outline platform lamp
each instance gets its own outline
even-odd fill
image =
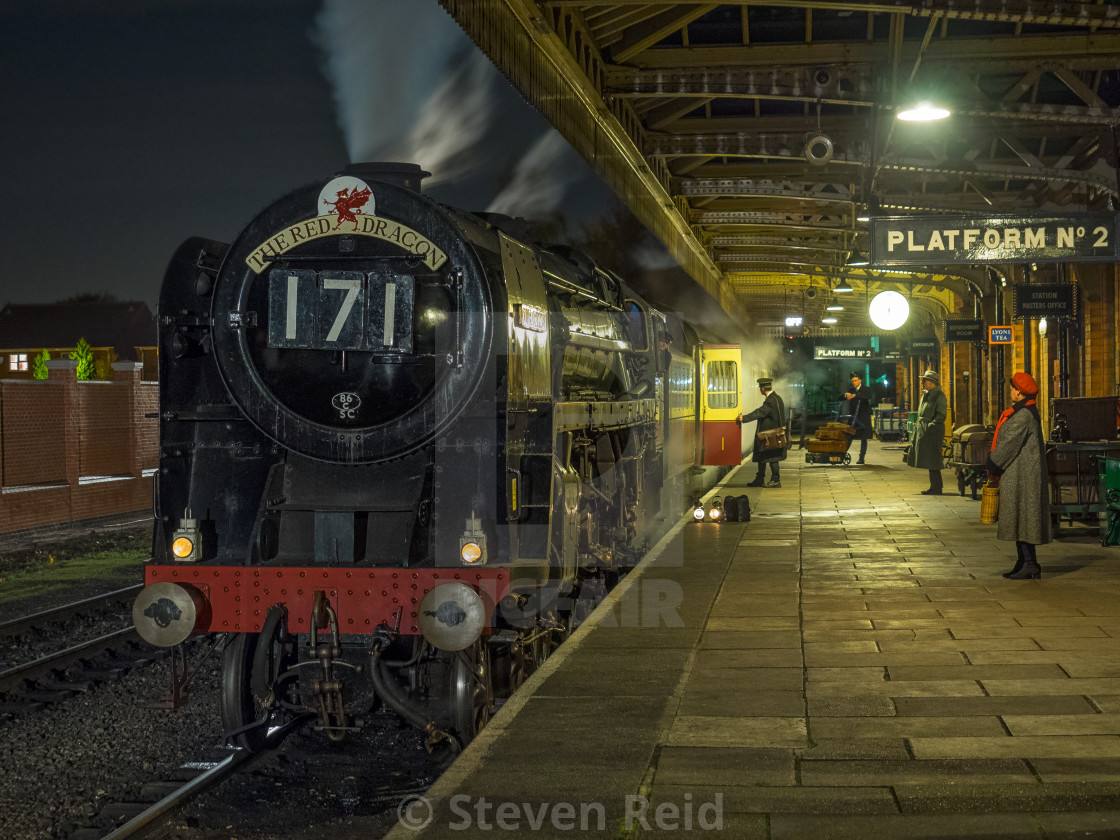
[[[881,330],[890,331],[897,329],[907,322],[909,315],[909,304],[905,297],[896,291],[887,290],[879,293],[869,303],[869,315],[873,323]]]
[[[833,293],[849,293],[854,291],[854,288],[848,283],[847,279],[842,277],[837,285],[833,289]]]
[[[945,104],[945,93],[935,79],[928,79],[915,83],[912,77],[909,91],[900,103],[895,117],[902,122],[929,122],[943,120],[950,116],[950,110]]]
[[[950,110],[937,102],[923,99],[902,107],[896,113],[896,118],[905,122],[928,122],[941,120],[950,116]]]
[[[851,252],[845,264],[848,267],[865,267],[870,265],[870,259],[856,246]]]
[[[856,217],[856,222],[869,222],[871,218],[881,215],[881,208],[879,202],[875,197],[870,197],[862,213]]]

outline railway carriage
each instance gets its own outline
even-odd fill
[[[426,731],[429,743],[462,744],[587,613],[600,594],[639,559],[648,541],[684,511],[699,465],[739,463],[741,446],[733,417],[741,409],[739,350],[734,346],[708,347],[680,317],[659,311],[618,277],[575,250],[529,243],[516,220],[444,207],[419,192],[423,171],[411,164],[360,165],[291,193],[264,209],[231,244],[191,238],[175,252],[164,279],[159,306],[160,446],[152,559],[133,616],[141,635],[153,644],[172,647],[194,634],[223,634],[222,721],[227,733],[248,747],[259,747],[271,725],[300,714],[334,740],[361,726],[369,710],[384,704]]]

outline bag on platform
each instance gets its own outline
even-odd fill
[[[756,451],[760,451],[776,449],[784,449],[788,447],[789,443],[785,427],[783,427],[756,432]]]

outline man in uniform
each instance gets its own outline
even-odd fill
[[[756,433],[785,427],[785,413],[783,400],[773,391],[771,378],[761,378],[757,380],[760,392],[764,397],[764,401],[760,407],[745,415],[740,415],[737,421],[740,425],[757,420]],[[757,436],[751,460],[758,464],[758,470],[755,479],[746,485],[750,487],[760,487],[781,488],[779,463],[786,458],[785,446],[767,449],[760,449]],[[771,482],[765,483],[766,464],[770,464],[771,474]]]
[[[861,444],[857,464],[864,464],[867,448],[868,440],[871,434],[871,404],[873,396],[870,388],[864,384],[860,373],[853,371],[850,375],[850,389],[842,395],[843,399],[849,401],[849,406],[851,417],[850,424],[855,431],[854,435],[850,436],[848,441],[849,449],[853,440],[859,439]]]

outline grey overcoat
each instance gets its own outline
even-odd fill
[[[939,470],[943,468],[943,449],[947,411],[947,399],[941,388],[937,386],[924,392],[918,408],[914,436],[906,461],[910,466],[930,470]]]
[[[1052,538],[1049,499],[1049,485],[1044,443],[1039,421],[1033,412],[1021,407],[999,426],[995,447],[989,457],[990,463],[1002,471],[999,482],[1000,494],[998,516],[997,539],[1021,541],[1037,545],[1050,542]]]

